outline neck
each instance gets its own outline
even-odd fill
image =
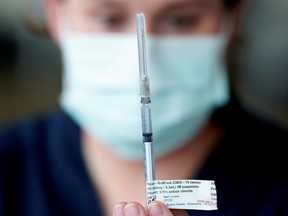
[[[111,213],[113,205],[120,201],[137,201],[145,205],[145,185],[143,161],[129,161],[121,159],[116,156],[104,145],[100,141],[93,138],[88,134],[84,132],[82,134],[84,160],[85,160],[88,172],[91,177],[98,194],[102,199],[104,208],[107,214]],[[209,122],[202,130],[197,137],[190,141],[183,147],[169,154],[155,160],[156,179],[183,179],[192,178],[196,175],[220,137],[221,133],[220,129]]]

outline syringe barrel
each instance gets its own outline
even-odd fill
[[[146,103],[141,105],[141,111],[142,125],[143,141],[152,141],[152,124],[151,109],[150,103]],[[151,138],[150,136],[151,134]],[[144,137],[145,135],[145,139]],[[149,140],[150,138],[151,140]]]
[[[144,158],[145,174],[145,178],[146,182],[150,182],[155,180],[155,173],[154,156],[153,157],[154,153],[153,146],[152,142],[144,142]]]

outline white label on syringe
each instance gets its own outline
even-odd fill
[[[216,187],[214,181],[206,180],[154,180],[156,181],[146,182],[146,189],[147,199],[150,202],[156,200],[160,201],[166,204],[169,208],[174,209],[184,209],[207,210],[217,210],[217,198]]]

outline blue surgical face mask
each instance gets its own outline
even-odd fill
[[[136,36],[132,35],[110,34],[84,34],[71,33],[62,37],[61,41],[64,63],[63,89],[60,99],[60,103],[63,108],[83,129],[109,148],[113,152],[120,157],[130,160],[142,160],[143,154],[141,124],[141,107],[139,95],[139,68]],[[222,59],[226,41],[221,35],[212,36],[187,36],[147,37],[148,72],[150,76],[151,94],[151,100],[154,146],[155,156],[158,157],[166,154],[184,145],[197,134],[210,117],[214,109],[226,103],[228,99],[228,86],[226,73]]]

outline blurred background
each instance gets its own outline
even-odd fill
[[[42,0],[0,0],[0,125],[13,121],[20,117],[37,114],[44,112],[48,109],[58,106],[58,96],[61,86],[61,62],[59,50],[45,33],[45,28],[44,21],[45,17],[43,11]]]
[[[233,87],[248,110],[257,115],[259,115],[288,129],[288,0],[247,0],[246,10],[239,31],[240,37],[243,37],[243,42],[239,47],[238,51],[235,55],[234,65],[230,69],[232,76]]]
[[[24,116],[39,114],[58,106],[58,96],[61,89],[61,58],[60,53],[47,34],[44,23],[45,17],[43,10],[42,0],[0,0],[0,126]],[[229,68],[233,87],[247,110],[279,125],[288,130],[288,13],[288,0],[249,0],[246,6],[243,19],[239,29],[239,35],[241,41],[233,52]]]

